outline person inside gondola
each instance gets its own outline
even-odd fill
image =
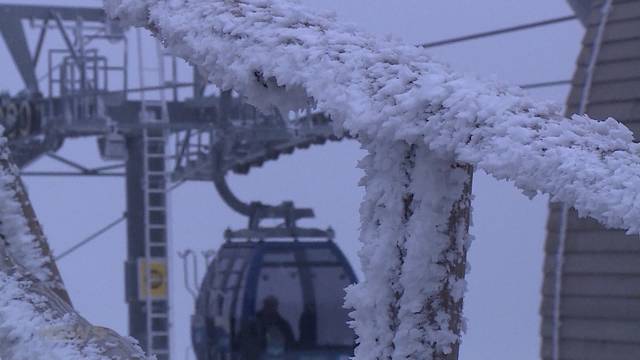
[[[290,325],[280,314],[278,309],[279,305],[278,299],[274,296],[268,296],[263,301],[263,307],[256,315],[262,339],[262,346],[264,353],[268,356],[280,356],[293,347],[295,341],[292,329]]]

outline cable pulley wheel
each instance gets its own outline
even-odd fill
[[[18,109],[17,105],[13,102],[7,102],[4,107],[5,115],[4,121],[2,125],[5,127],[5,133],[4,131],[5,136],[9,136],[13,135],[16,125],[18,118]]]
[[[34,121],[33,120],[33,111],[31,103],[26,100],[24,100],[20,103],[18,115],[18,119],[16,131],[18,136],[27,136],[31,134]]]

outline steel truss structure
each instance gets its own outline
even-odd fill
[[[130,33],[107,20],[102,9],[97,8],[14,5],[0,5],[0,33],[25,85],[25,90],[13,96],[0,95],[0,122],[4,127],[16,163],[22,168],[42,156],[48,156],[69,166],[73,170],[60,172],[22,172],[26,175],[57,176],[126,176],[128,256],[126,260],[125,283],[129,314],[129,333],[140,342],[143,348],[161,360],[169,358],[170,331],[167,258],[171,250],[167,232],[168,192],[172,186],[188,181],[212,181],[230,207],[249,217],[249,229],[227,232],[227,238],[304,237],[333,237],[332,230],[300,229],[295,224],[297,219],[314,216],[310,209],[297,209],[289,202],[275,207],[256,203],[246,204],[235,198],[226,185],[225,174],[231,171],[243,174],[267,161],[276,159],[282,154],[340,138],[335,136],[329,119],[308,109],[295,114],[281,114],[276,109],[266,114],[245,103],[230,91],[205,96],[206,82],[194,69],[191,81],[179,82],[177,60],[158,47],[152,61],[143,58],[144,50],[138,36],[138,86],[132,87],[129,47],[131,42]],[[97,136],[101,157],[118,163],[90,169],[56,154],[66,138]],[[267,218],[283,219],[285,227],[261,228],[260,221]],[[41,61],[46,61],[46,75],[39,78],[35,70]],[[63,45],[60,49],[50,44],[51,32],[61,39]],[[29,34],[37,35],[33,50],[29,45]],[[158,64],[149,68],[148,62]]]

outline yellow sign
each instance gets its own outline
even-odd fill
[[[155,300],[158,299],[166,299],[168,296],[168,278],[166,260],[164,259],[151,259],[149,271],[151,280],[150,287],[150,297]],[[139,295],[140,300],[145,300],[147,296],[147,272],[146,259],[143,258],[138,260],[138,273]]]

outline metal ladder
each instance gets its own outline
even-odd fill
[[[167,169],[167,146],[169,134],[166,124],[170,121],[164,91],[160,91],[160,100],[147,100],[143,92],[141,96],[141,105],[140,120],[143,126],[142,134],[143,148],[143,167],[144,223],[145,258],[140,259],[139,272],[144,277],[140,287],[140,300],[144,301],[146,312],[146,343],[144,347],[149,355],[155,355],[158,360],[168,360],[170,356],[170,329],[171,325],[169,297],[169,243],[167,217],[167,187],[169,179]],[[138,48],[140,79],[140,87],[145,88],[145,73],[156,72],[160,86],[165,84],[164,57],[159,44],[156,43],[158,66],[153,68],[145,67],[140,34],[138,29]]]

